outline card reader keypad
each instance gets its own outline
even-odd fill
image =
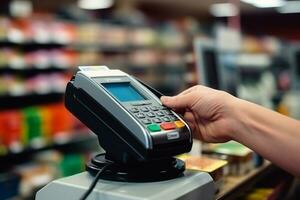
[[[145,125],[150,132],[156,132],[164,130],[170,130],[178,128],[181,128],[185,126],[183,122],[178,119],[174,114],[165,107],[163,106],[140,105],[139,105],[134,105],[128,110],[132,113],[133,113],[140,122]]]

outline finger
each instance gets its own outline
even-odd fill
[[[205,136],[206,132],[205,127],[208,122],[209,121],[205,121],[207,120],[201,118],[197,115],[194,115],[195,119],[196,122],[197,120],[196,134],[194,135],[198,138],[196,139],[200,139],[200,140],[205,142]]]
[[[194,87],[191,87],[185,90],[178,94],[178,97],[180,95],[184,95],[189,93],[193,91],[194,90],[196,86],[192,86]]]
[[[189,123],[188,124],[192,132],[192,133],[196,132],[195,131],[196,126],[192,123],[187,122]],[[193,135],[194,135],[195,134],[193,134]]]
[[[202,140],[203,139],[201,134],[199,130],[198,124],[194,115],[192,112],[187,112],[184,114],[184,118],[188,124],[191,129],[193,134],[193,138],[200,140]]]
[[[176,96],[186,95],[186,94],[190,93],[195,90],[196,86],[192,86],[194,87],[191,87],[183,91],[177,95]],[[185,108],[171,108],[177,113],[179,113],[183,115],[184,113],[185,112],[186,112]]]
[[[166,106],[175,109],[186,109],[190,108],[193,103],[195,99],[193,93],[189,92],[191,93],[189,93],[182,95],[172,96],[174,97],[162,96],[161,99],[162,103]]]
[[[194,116],[192,112],[188,111],[189,112],[185,112],[183,116],[185,120],[190,122],[194,122],[195,120]]]

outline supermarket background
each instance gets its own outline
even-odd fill
[[[262,1],[256,0],[203,1],[191,0],[117,0],[53,0],[49,1],[33,0],[2,0],[0,6],[0,199],[33,199],[36,191],[52,180],[57,178],[71,175],[83,171],[85,163],[93,153],[101,150],[98,146],[96,137],[64,108],[63,97],[66,84],[79,65],[105,65],[123,70],[143,80],[165,94],[172,95],[201,82],[212,87],[225,90],[237,96],[259,104],[296,118],[300,118],[299,90],[300,80],[300,1],[266,0]],[[233,176],[245,175],[265,163],[259,156],[244,147],[231,143],[220,146],[196,143],[194,152],[206,154],[210,157],[227,160],[226,166],[222,165],[222,178],[216,176],[221,192],[226,180],[226,174]],[[239,196],[243,199],[250,199],[255,195],[266,199],[281,189],[286,180],[285,175],[272,184],[261,182]],[[238,151],[231,154],[223,149]]]

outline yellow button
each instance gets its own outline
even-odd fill
[[[174,122],[177,128],[181,128],[185,126],[185,124],[181,121],[176,121]]]

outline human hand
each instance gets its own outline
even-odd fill
[[[237,111],[235,104],[238,99],[225,92],[198,85],[190,88],[184,91],[176,96],[172,97],[167,97],[165,96],[161,97],[161,100],[164,105],[171,108],[176,112],[181,113],[194,132],[194,137],[195,137],[203,141],[216,143],[219,142],[225,142],[231,140],[233,135],[236,131],[236,127],[239,126],[237,119],[236,111]]]

